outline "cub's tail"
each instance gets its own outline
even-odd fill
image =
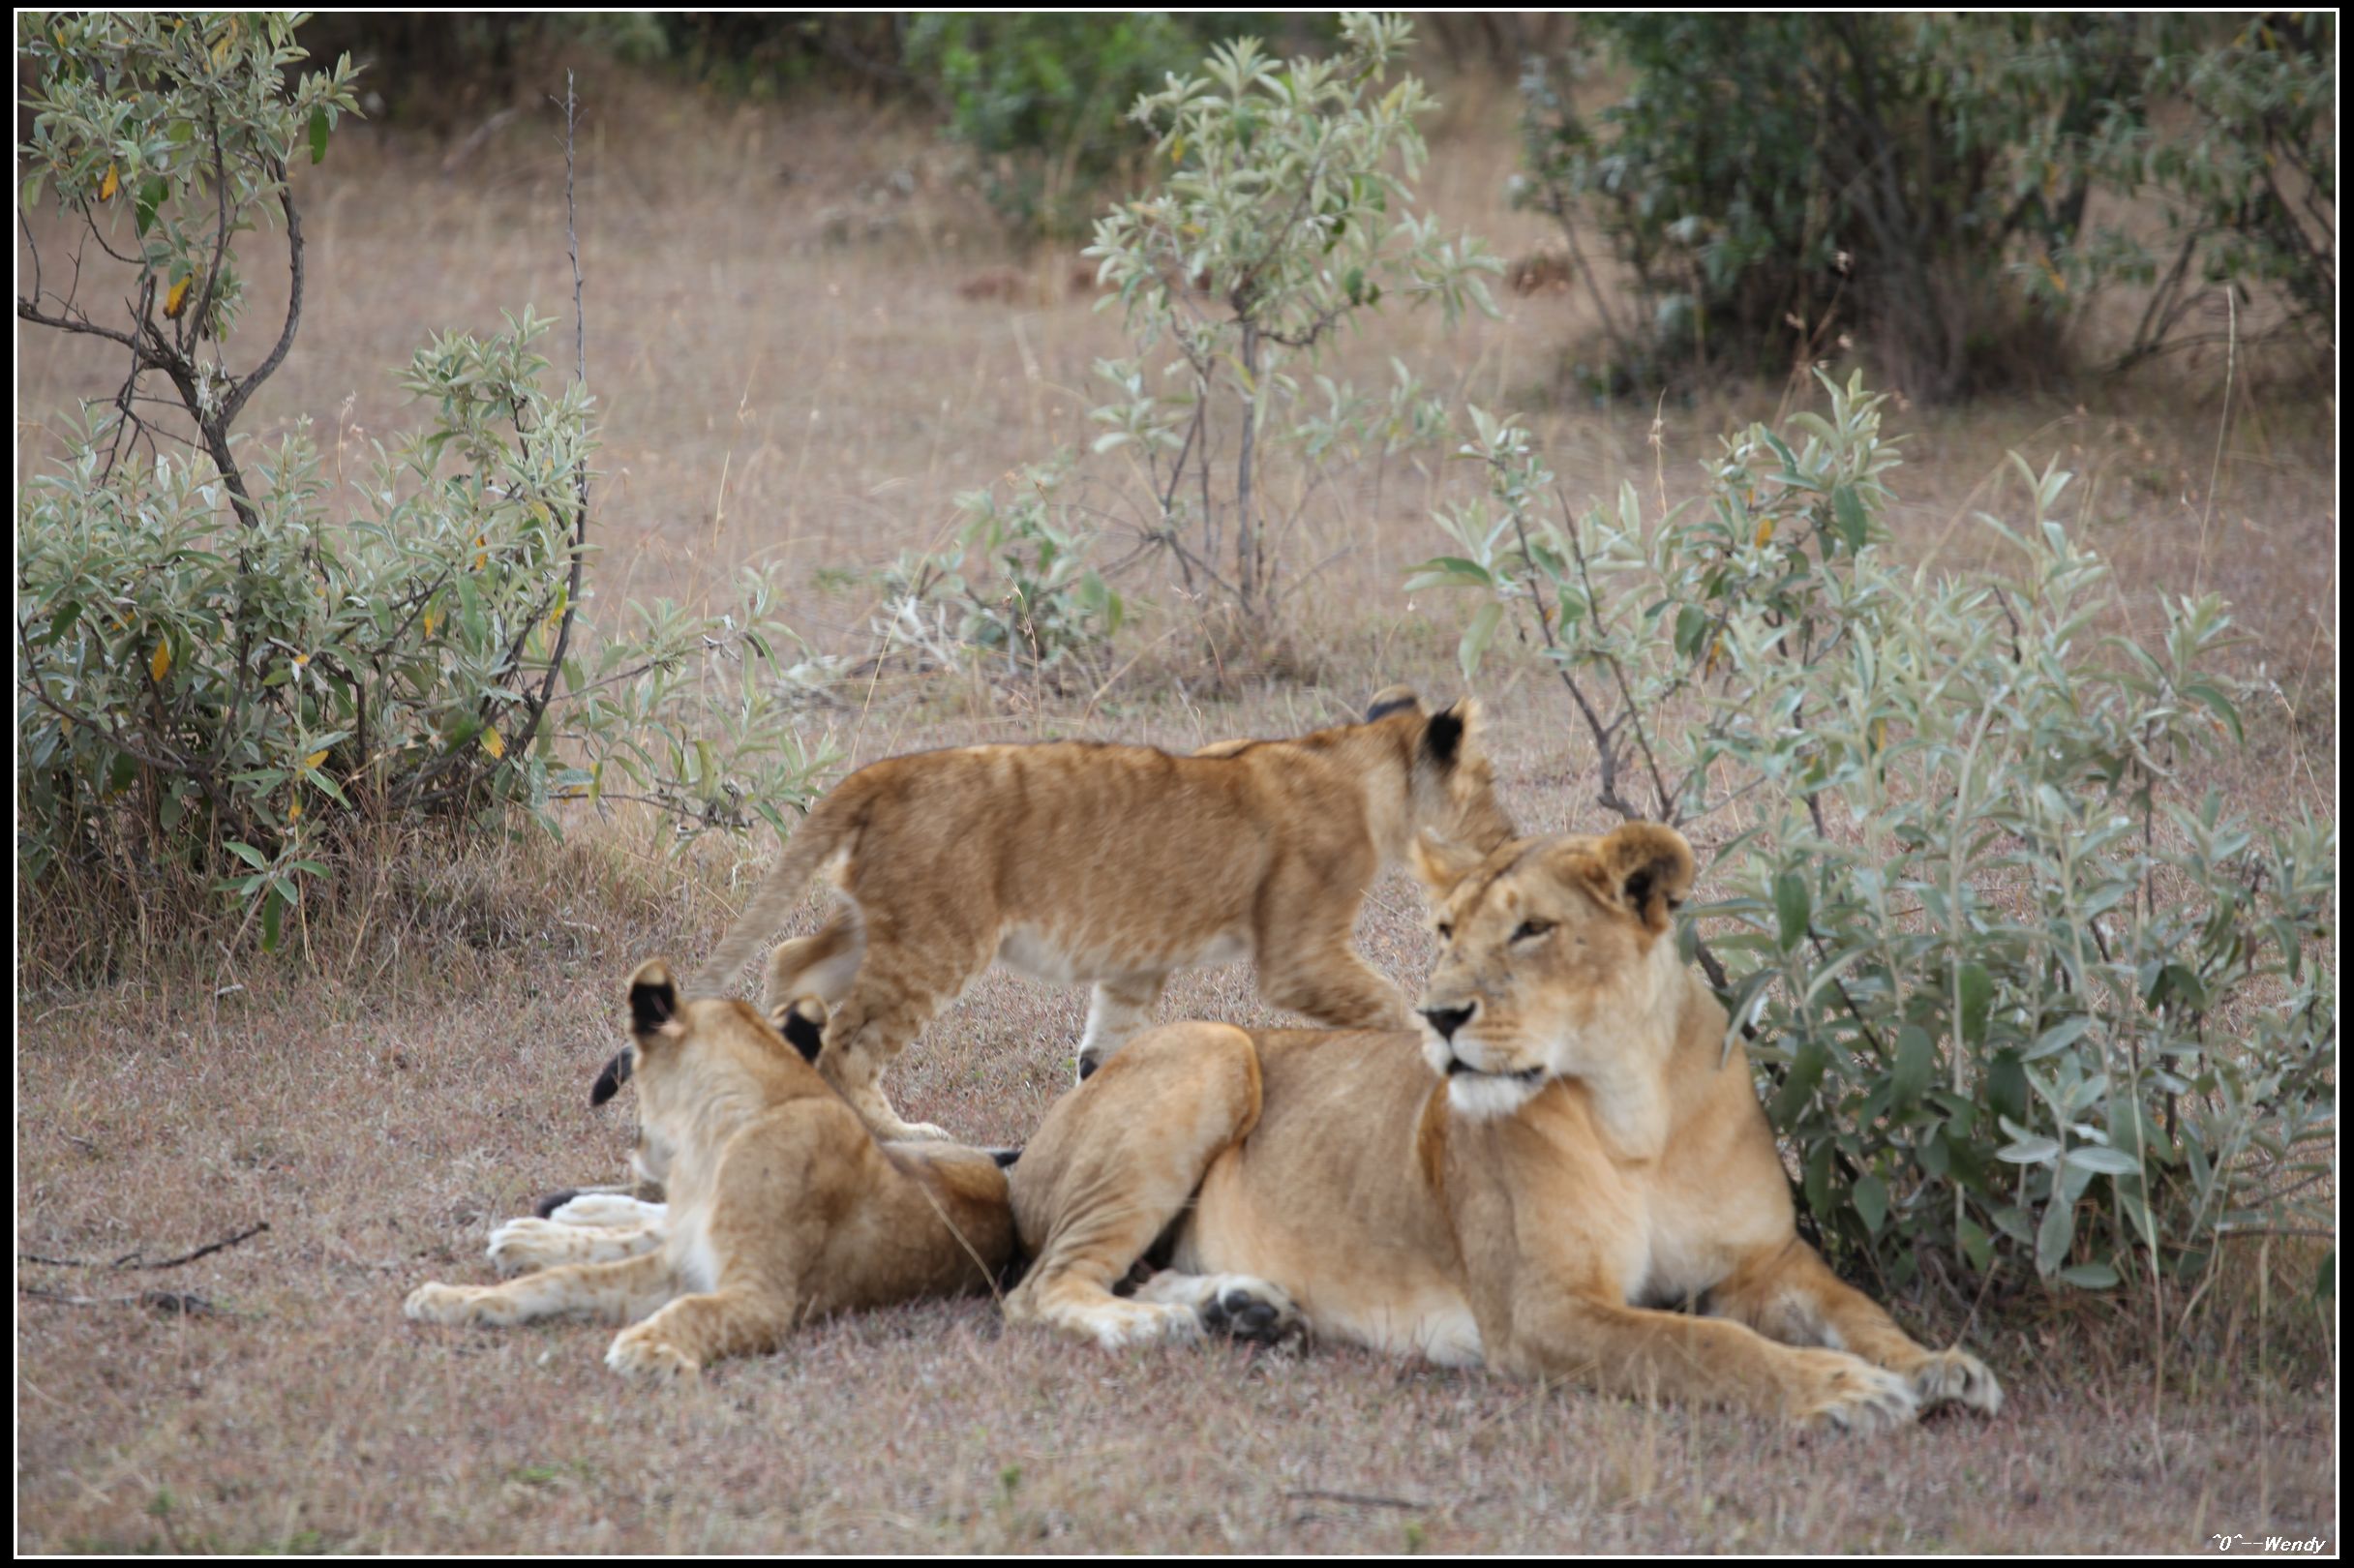
[[[863,820],[855,806],[857,779],[848,780],[812,810],[787,843],[718,947],[688,982],[687,996],[727,995],[743,967],[783,924],[820,866],[856,837]]]

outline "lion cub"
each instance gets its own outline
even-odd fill
[[[1334,1027],[1405,1029],[1413,1019],[1397,988],[1360,960],[1350,945],[1360,902],[1379,870],[1402,859],[1421,829],[1483,847],[1510,838],[1468,698],[1434,714],[1411,691],[1394,687],[1376,696],[1365,720],[1290,739],[1221,742],[1188,758],[1147,747],[1072,741],[963,747],[887,759],[854,772],[813,809],[690,989],[722,992],[760,944],[785,920],[813,873],[830,864],[844,905],[819,932],[776,947],[767,964],[766,1004],[814,993],[832,1010],[819,1066],[881,1137],[946,1136],[938,1128],[902,1123],[878,1086],[881,1070],[994,960],[1044,980],[1094,986],[1078,1069],[1083,1079],[1147,1024],[1171,970],[1254,960],[1265,999]]]
[[[605,1067],[591,1099],[600,1103],[633,1076],[639,1085],[640,1131],[632,1165],[666,1188],[667,1205],[638,1204],[627,1198],[576,1199],[549,1221],[510,1221],[493,1241],[493,1257],[503,1267],[553,1264],[504,1284],[480,1288],[427,1282],[408,1295],[403,1311],[412,1319],[504,1326],[570,1312],[628,1323],[605,1357],[616,1372],[664,1374],[692,1372],[721,1357],[772,1351],[804,1319],[849,1309],[985,1289],[1009,1261],[1014,1244],[1004,1173],[989,1153],[947,1144],[883,1146],[804,1059],[816,1051],[823,1016],[812,1003],[779,1014],[788,1041],[742,1002],[680,999],[667,967],[656,959],[634,974],[629,988],[631,1044]]]

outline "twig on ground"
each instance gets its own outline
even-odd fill
[[[239,1244],[270,1228],[264,1221],[246,1230],[217,1241],[176,1257],[155,1262],[139,1262],[141,1253],[136,1251],[109,1262],[57,1258],[20,1251],[16,1255],[18,1261],[58,1267],[157,1270],[174,1268]]]
[[[18,1286],[19,1293],[33,1299],[70,1306],[141,1305],[166,1315],[194,1316],[223,1315],[224,1312],[208,1299],[196,1293],[154,1289],[117,1296],[89,1296],[74,1295],[29,1286]]]
[[[1282,1493],[1286,1500],[1323,1500],[1366,1506],[1420,1511],[1429,1509],[1432,1505],[1426,1502],[1412,1499],[1357,1493],[1320,1489],[1292,1489]]]

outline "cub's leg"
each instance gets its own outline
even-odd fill
[[[740,1286],[675,1298],[650,1316],[623,1330],[608,1346],[607,1367],[623,1373],[656,1376],[690,1374],[714,1361],[731,1356],[762,1354],[777,1348],[795,1326],[798,1316],[793,1300],[756,1286]]]
[[[1142,1030],[1150,1026],[1166,982],[1166,974],[1129,976],[1094,984],[1088,1016],[1078,1056],[1077,1074],[1082,1082]]]
[[[1413,1028],[1413,1017],[1398,988],[1363,961],[1351,944],[1360,896],[1347,898],[1343,910],[1329,878],[1304,867],[1284,866],[1274,873],[1262,897],[1254,933],[1260,993],[1270,1004],[1304,1013],[1327,1027],[1403,1030]]]
[[[1783,1248],[1745,1262],[1729,1280],[1708,1293],[1705,1310],[1747,1324],[1772,1340],[1795,1345],[1821,1345],[1848,1351],[1904,1377],[1923,1407],[1951,1401],[1991,1415],[1999,1410],[2003,1395],[1996,1377],[1977,1358],[1958,1349],[1929,1350],[1907,1336],[1876,1302],[1837,1278],[1811,1246],[1794,1236]]]
[[[551,1316],[577,1313],[624,1322],[646,1315],[670,1298],[676,1288],[676,1275],[662,1253],[654,1252],[617,1261],[567,1265],[545,1270],[500,1285],[477,1287],[426,1282],[412,1291],[404,1304],[404,1315],[416,1320],[507,1327]]]
[[[1256,1048],[1249,1036],[1229,1026],[1186,1022],[1147,1032],[1052,1107],[1011,1173],[1010,1188],[1020,1239],[1036,1259],[1022,1282],[1004,1302],[1009,1322],[1036,1322],[1106,1347],[1195,1337],[1205,1325],[1199,1301],[1120,1300],[1110,1288],[1188,1207],[1214,1160],[1247,1135],[1259,1117],[1261,1085]]]
[[[501,1274],[512,1275],[566,1264],[620,1260],[655,1251],[664,1243],[665,1227],[659,1220],[632,1224],[598,1222],[581,1223],[527,1217],[507,1221],[491,1233],[488,1256]],[[660,1216],[664,1206],[645,1205]]]
[[[926,933],[925,950],[919,952],[913,945],[870,938],[865,958],[851,988],[830,1016],[817,1066],[880,1140],[949,1137],[945,1130],[933,1125],[902,1122],[879,1086],[881,1072],[947,1003],[986,967],[994,952],[994,943],[959,942],[943,933]]]
[[[862,921],[856,905],[845,905],[814,935],[786,941],[773,950],[766,965],[763,998],[763,1014],[771,1015],[802,996],[816,995],[830,1008],[850,991],[865,954],[866,939]]]
[[[882,1265],[885,1238],[870,1235],[869,1217],[886,1183],[898,1179],[852,1110],[831,1094],[817,1093],[779,1104],[729,1138],[712,1173],[712,1200],[698,1236],[680,1236],[681,1251],[709,1259],[708,1288],[678,1297],[615,1337],[606,1363],[617,1372],[652,1375],[689,1374],[724,1357],[766,1353],[780,1346],[805,1313],[834,1305],[830,1289],[857,1299],[857,1274]],[[851,1242],[830,1257],[830,1243]]]
[[[573,1226],[632,1228],[663,1224],[667,1219],[667,1204],[661,1201],[648,1201],[621,1191],[579,1191],[538,1217],[559,1224]]]

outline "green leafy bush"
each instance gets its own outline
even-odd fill
[[[1020,233],[1055,238],[1084,233],[1106,186],[1137,177],[1147,148],[1125,119],[1135,99],[1195,64],[1208,45],[1249,32],[1264,38],[1282,19],[1249,14],[932,13],[914,15],[905,34],[904,63],[915,78],[928,85],[948,110],[950,135],[978,156],[983,195]]]
[[[123,275],[121,288],[33,272],[19,320],[109,341],[128,350],[123,392],[74,427],[61,462],[38,469],[17,496],[18,872],[30,884],[91,876],[146,893],[211,885],[232,896],[270,947],[361,826],[397,820],[491,818],[517,806],[553,830],[558,800],[649,800],[682,833],[781,819],[819,764],[793,737],[769,586],[753,579],[741,606],[714,617],[656,605],[624,633],[596,639],[580,618],[588,598],[590,399],[578,377],[552,395],[532,344],[548,324],[528,313],[493,338],[438,337],[413,358],[404,384],[434,410],[426,429],[375,454],[364,481],[331,488],[306,430],[260,448],[232,429],[245,401],[286,356],[300,319],[304,245],[285,161],[299,149],[322,158],[335,115],[350,110],[347,66],[286,85],[295,17],[26,16],[18,33],[40,70],[23,200],[47,193]],[[296,286],[273,346],[253,372],[228,369],[243,292],[236,239],[277,211]],[[91,315],[84,294],[130,302],[120,320]],[[176,417],[144,392],[153,377],[177,395]]]
[[[1585,56],[1533,62],[1524,79],[1523,200],[1558,218],[1609,337],[1616,376],[1654,379],[1683,365],[1774,369],[1829,356],[1852,328],[1881,373],[1917,398],[1949,398],[2030,361],[2047,365],[2063,329],[2096,290],[2120,282],[2153,288],[2124,362],[2166,347],[2210,285],[2271,286],[2294,329],[2322,344],[2335,336],[2334,18],[2036,15],[1770,15],[1630,14],[1586,17],[1583,38],[1629,86],[1590,119],[1572,103]],[[1580,235],[1588,222],[1633,277],[1633,301],[1602,286]],[[2155,221],[2131,202],[2156,195]]]
[[[1833,385],[1829,410],[1729,437],[1704,497],[1649,523],[1632,490],[1584,518],[1543,516],[1554,484],[1521,429],[1481,415],[1465,454],[1488,466],[1489,495],[1441,518],[1457,552],[1420,567],[1409,588],[1468,588],[1482,598],[1461,650],[1468,672],[1516,612],[1544,648],[1598,749],[1602,802],[1624,816],[1669,821],[1716,850],[1713,902],[1682,930],[1751,1043],[1771,1117],[1791,1144],[1806,1209],[1831,1245],[1899,1285],[1943,1269],[2102,1287],[2138,1272],[2197,1273],[2231,1234],[2324,1208],[2334,1141],[2335,977],[2320,959],[2335,900],[2336,829],[2311,820],[2251,828],[2215,794],[2186,799],[2179,770],[2201,751],[2243,743],[2235,684],[2215,667],[2230,622],[2215,597],[2170,601],[2155,646],[2095,632],[2106,569],[2053,519],[2067,474],[2019,466],[2032,512],[2019,528],[1982,518],[2008,550],[2009,567],[1943,578],[1887,561],[1881,543],[1895,452],[1880,434],[1880,399]]]
[[[985,660],[1004,660],[1009,675],[1039,675],[1071,662],[1090,665],[1125,622],[1126,604],[1089,561],[1098,537],[1083,509],[1062,495],[1071,476],[1067,456],[1012,474],[1003,500],[993,489],[967,493],[955,498],[963,518],[952,543],[941,551],[905,556],[888,574],[889,603],[877,628],[887,641],[920,648],[945,666],[964,662],[959,649],[973,650]]]
[[[1410,381],[1396,400],[1370,400],[1327,381],[1325,413],[1303,412],[1292,364],[1313,365],[1332,335],[1389,297],[1437,302],[1451,326],[1467,307],[1494,313],[1485,277],[1501,267],[1475,237],[1443,238],[1434,216],[1413,211],[1413,189],[1426,150],[1415,120],[1434,105],[1412,75],[1383,84],[1412,36],[1404,17],[1352,12],[1341,17],[1342,52],[1281,64],[1248,37],[1216,46],[1197,76],[1176,77],[1135,103],[1134,117],[1160,134],[1155,150],[1173,169],[1158,190],[1119,204],[1098,220],[1089,255],[1144,355],[1167,346],[1158,376],[1177,384],[1173,396],[1155,392],[1141,358],[1098,365],[1119,395],[1092,417],[1107,427],[1095,450],[1130,449],[1151,490],[1145,536],[1176,554],[1190,588],[1197,576],[1225,592],[1248,618],[1262,615],[1276,596],[1263,449],[1288,447],[1311,476],[1336,445],[1411,437],[1424,396]],[[1237,427],[1223,456],[1214,455],[1214,431],[1226,420]],[[1231,578],[1220,571],[1230,527]]]

